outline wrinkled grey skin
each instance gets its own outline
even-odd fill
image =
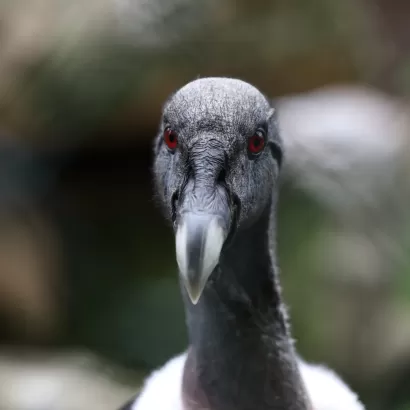
[[[221,78],[205,78],[191,82],[173,94],[165,104],[155,147],[154,174],[157,194],[167,217],[172,222],[176,235],[176,250],[185,308],[190,345],[183,376],[182,399],[186,410],[310,410],[310,405],[299,371],[276,272],[274,239],[277,184],[281,160],[281,143],[273,110],[268,101],[256,88],[240,80]],[[259,129],[266,130],[266,144],[264,150],[255,156],[248,152],[248,140]],[[178,136],[178,146],[172,153],[163,141],[165,127],[170,127]],[[203,268],[209,260],[215,262]]]
[[[240,203],[239,226],[252,224],[271,197],[272,189],[278,176],[279,165],[268,145],[264,151],[254,159],[250,160],[247,151],[247,140],[260,127],[267,129],[267,139],[274,145],[273,150],[281,144],[276,125],[274,111],[265,97],[254,87],[240,80],[223,78],[203,78],[190,83],[178,90],[165,104],[158,135],[155,142],[155,155],[154,172],[157,191],[161,197],[161,203],[165,206],[168,217],[172,218],[172,195],[181,189],[187,178],[187,171],[191,170],[195,175],[196,183],[210,184],[218,178],[218,174],[226,164],[225,182],[230,192],[237,196]],[[171,154],[163,142],[163,129],[169,125],[178,135],[178,150]],[[210,195],[221,195],[220,200],[214,202],[212,197],[196,198],[203,208],[208,204],[214,207],[224,206],[229,199],[218,189],[203,191]]]

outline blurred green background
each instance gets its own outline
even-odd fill
[[[238,77],[250,82],[276,101],[288,159],[281,185],[278,230],[278,251],[285,297],[289,307],[298,348],[304,359],[326,363],[341,374],[371,410],[410,410],[410,215],[410,173],[408,96],[410,92],[410,3],[394,0],[212,0],[96,0],[63,2],[56,0],[1,0],[0,5],[0,263],[0,408],[15,410],[115,409],[138,389],[142,376],[187,347],[184,313],[178,289],[173,236],[153,200],[151,168],[151,142],[157,130],[161,106],[170,93],[194,78],[212,75]]]

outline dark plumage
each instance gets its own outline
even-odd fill
[[[190,345],[187,355],[176,359],[150,378],[158,380],[173,369],[175,373],[172,383],[157,394],[166,396],[170,388],[177,390],[170,399],[150,404],[143,396],[131,409],[186,410],[313,410],[301,373],[302,362],[297,359],[287,320],[286,310],[282,302],[275,257],[275,215],[277,195],[277,183],[282,156],[282,144],[278,131],[275,114],[267,99],[254,87],[239,80],[224,78],[204,78],[192,82],[177,91],[165,104],[159,132],[155,142],[154,174],[157,192],[167,217],[173,224],[176,236],[176,251],[185,306]],[[172,134],[172,144],[166,139]],[[362,407],[344,407],[356,410]]]

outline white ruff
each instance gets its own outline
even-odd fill
[[[365,410],[364,406],[360,403],[355,393],[351,391],[347,385],[332,371],[322,366],[309,364],[299,359],[299,365],[302,376],[313,405],[313,410]],[[155,371],[146,379],[140,395],[137,402],[133,405],[132,410],[184,410],[182,405],[181,394],[181,388],[184,365],[186,358],[186,352],[170,360],[161,368]]]
[[[146,380],[136,403],[132,406],[132,410],[183,410],[181,396],[181,388],[184,365],[186,358],[186,353],[184,353],[171,359],[161,368],[154,371]]]

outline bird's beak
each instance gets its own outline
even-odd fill
[[[222,247],[227,237],[230,220],[230,215],[219,215],[204,213],[184,212],[180,218],[176,234],[176,255],[181,277],[190,298],[193,304],[197,303],[210,276],[218,264]]]

